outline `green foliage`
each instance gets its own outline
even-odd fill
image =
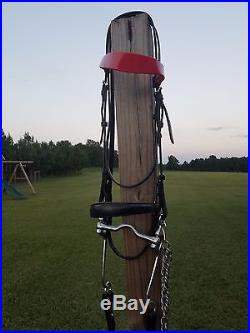
[[[176,157],[172,155],[170,155],[169,158],[169,160],[166,167],[169,170],[177,170],[179,169],[179,165],[180,163]]]
[[[94,167],[102,165],[103,157],[102,149],[99,143],[92,140],[88,139],[86,143],[86,150],[89,160],[90,166],[94,166]]]
[[[30,160],[34,161],[33,168],[40,170],[42,175],[61,175],[75,172],[79,172],[82,168],[92,166],[96,167],[102,165],[103,159],[103,149],[98,142],[91,140],[87,140],[86,144],[79,143],[75,145],[73,145],[67,140],[56,142],[50,141],[49,143],[45,142],[39,142],[27,132],[25,132],[24,136],[15,144],[10,134],[6,135],[2,129],[2,142],[3,154],[6,160]],[[117,167],[117,152],[115,152],[115,162]]]
[[[35,162],[33,167],[40,170],[42,175],[60,175],[78,172],[85,167],[100,167],[103,163],[103,149],[98,142],[88,139],[86,144],[79,143],[74,145],[66,139],[55,143],[53,141],[40,143],[32,136],[27,132],[15,144],[10,134],[6,135],[2,129],[2,148],[4,157],[9,160],[32,160]],[[238,158],[234,157],[230,158],[223,158],[217,159],[215,155],[212,155],[208,158],[203,159],[201,158],[193,160],[189,163],[185,162],[181,165],[176,156],[170,155],[168,163],[164,167],[168,170],[201,171],[217,171],[244,172],[248,172],[248,158],[244,157]],[[114,167],[118,167],[118,154],[116,150],[114,153]]]
[[[209,156],[209,158],[198,158],[190,161],[190,164],[186,161],[181,165],[176,157],[170,154],[168,163],[165,165],[165,169],[170,170],[198,171],[211,171],[218,172],[216,171],[231,172],[248,172],[248,158],[246,157],[236,158],[238,157],[224,158],[218,158],[214,155]]]
[[[25,184],[17,186],[19,190],[29,198],[21,202],[4,198],[3,207],[3,330],[102,330],[106,328],[104,316],[99,307],[101,288],[100,271],[101,249],[101,238],[96,234],[95,225],[96,221],[89,218],[89,205],[97,200],[100,182],[101,170],[91,169],[83,169],[82,175],[68,177],[46,178],[36,184],[38,195],[30,195]],[[171,287],[170,330],[247,330],[247,175],[239,173],[179,172],[168,172],[167,191],[169,213],[168,220],[168,237],[173,247],[173,258],[171,274]],[[125,293],[125,271],[124,262],[109,252],[107,276],[112,281],[116,294]],[[126,315],[122,310],[116,313],[118,329],[122,330],[127,329]],[[121,235],[114,235],[116,243],[122,247]],[[119,200],[119,189],[114,187],[114,200]]]
[[[11,158],[13,159],[14,157],[14,142],[12,138],[8,132],[8,135],[6,135],[2,129],[2,153],[5,159]]]

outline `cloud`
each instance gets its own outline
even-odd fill
[[[214,131],[219,131],[225,129],[225,127],[210,127],[206,129],[209,129],[207,130]]]

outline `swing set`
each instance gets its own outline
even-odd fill
[[[25,180],[27,183],[30,189],[32,194],[36,194],[36,192],[34,186],[33,186],[29,176],[28,177],[27,169],[31,170],[31,167],[34,162],[35,161],[9,160],[5,160],[4,156],[2,156],[2,182],[3,190],[7,192],[8,194],[16,199],[21,199],[24,197],[22,193],[18,192],[12,184],[12,183],[17,181],[18,180]],[[5,174],[5,179],[4,180],[4,176]],[[8,181],[6,178],[9,178]]]

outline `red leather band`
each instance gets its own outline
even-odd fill
[[[151,74],[155,75],[154,81],[156,86],[160,86],[161,82],[165,79],[164,72],[164,68],[161,62],[152,57],[134,53],[124,52],[112,52],[106,54],[101,61],[100,66],[103,69],[110,69],[119,71],[123,72],[141,74]]]

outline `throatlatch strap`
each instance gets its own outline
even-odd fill
[[[100,64],[101,69],[110,69],[119,71],[123,72],[139,74],[151,74],[155,75],[154,79],[154,83],[156,87],[160,86],[161,82],[165,79],[164,72],[164,68],[161,62],[156,59],[152,57],[140,54],[135,53],[123,52],[110,52],[105,55]]]

